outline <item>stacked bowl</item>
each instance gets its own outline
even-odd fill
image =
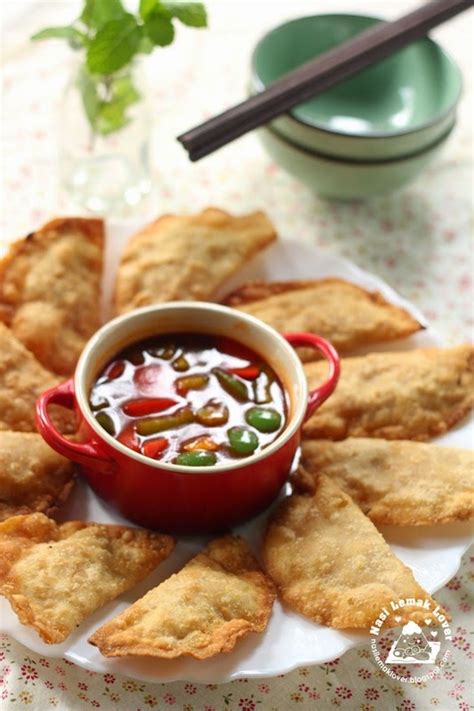
[[[324,197],[343,200],[361,199],[394,190],[414,179],[441,149],[455,125],[457,105],[461,94],[461,75],[457,66],[438,44],[428,38],[424,38],[277,118],[258,132],[264,147],[277,163]],[[261,91],[288,72],[381,21],[372,17],[343,14],[328,14],[299,18],[285,23],[268,32],[258,43],[252,55],[250,91],[254,93]]]

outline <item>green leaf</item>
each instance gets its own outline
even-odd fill
[[[96,126],[96,121],[99,114],[101,104],[96,83],[93,77],[89,73],[85,67],[82,67],[78,76],[77,84],[81,95],[83,106],[91,127],[95,130]]]
[[[84,66],[80,71],[78,78],[78,87],[80,91],[85,112],[93,131],[99,134],[107,135],[120,129],[127,125],[132,120],[127,114],[127,109],[141,99],[140,94],[133,84],[131,74],[124,74],[110,78],[105,78],[90,74]]]
[[[141,37],[138,47],[137,52],[145,54],[149,54],[153,51],[155,46],[151,39],[145,35]]]
[[[140,94],[133,84],[130,74],[114,78],[110,86],[111,99],[102,103],[97,117],[96,128],[102,135],[107,135],[120,129],[127,125],[131,120],[127,113],[128,107],[140,100]]]
[[[162,46],[166,46],[172,43],[174,38],[174,28],[171,20],[167,17],[155,12],[147,18],[145,25],[145,29],[150,39],[157,45]]]
[[[159,4],[157,0],[140,0],[139,8],[139,12],[142,19],[145,20],[157,9]]]
[[[140,30],[133,15],[127,14],[120,19],[110,21],[97,32],[96,36],[91,42],[87,52],[87,65],[90,72],[101,74],[109,74],[116,71],[128,63],[137,51],[141,35]]]
[[[96,131],[105,136],[117,131],[123,128],[130,123],[131,119],[126,114],[120,107],[114,104],[104,104],[101,108],[99,116],[97,117],[96,126]]]
[[[173,17],[175,17],[184,24],[193,27],[207,27],[207,15],[206,10],[203,4],[195,2],[164,2],[164,6]]]
[[[83,46],[87,41],[87,36],[72,26],[60,26],[56,27],[52,27],[46,28],[32,35],[31,39],[34,41],[53,38],[68,40],[71,46],[75,48]]]
[[[111,87],[112,97],[111,101],[121,105],[124,108],[126,108],[140,99],[140,94],[133,83],[132,77],[129,75],[125,75],[120,77],[116,77],[113,81]]]
[[[84,8],[82,13],[80,19],[85,25],[92,28],[99,29],[111,20],[118,19],[124,16],[126,13],[121,0],[86,0]]]

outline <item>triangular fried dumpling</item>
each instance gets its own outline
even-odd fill
[[[22,432],[0,431],[0,522],[12,516],[37,512],[50,514],[66,500],[73,486],[73,478],[74,468],[72,463],[58,454],[47,445],[39,434]]]
[[[380,439],[350,438],[340,442],[320,441],[304,441],[302,449],[301,466],[293,480],[301,491],[313,492],[319,474],[325,474],[351,497],[368,517],[376,524],[407,526],[441,524],[455,521],[472,520],[474,516],[474,455],[473,451],[409,441],[389,441]]]
[[[264,541],[263,553],[265,568],[275,583],[281,598],[288,606],[316,622],[336,628],[369,628],[385,606],[402,599],[428,600],[432,611],[436,604],[415,580],[409,568],[396,558],[381,535],[355,503],[326,476],[322,475],[317,479],[313,496],[293,495],[283,501],[270,521]],[[422,622],[430,613],[417,607],[406,606],[400,610],[401,624],[411,620]]]
[[[387,439],[404,439],[425,440],[445,432],[463,418],[474,406],[474,347],[470,345],[461,345],[450,348],[438,348],[416,349],[410,351],[373,353],[365,356],[341,359],[341,376],[335,391],[321,407],[308,419],[303,428],[303,436],[307,438],[339,440],[349,437],[377,437]],[[318,386],[326,377],[327,365],[323,362],[315,362],[304,365],[310,389]]]
[[[329,278],[311,281],[257,282],[247,284],[228,295],[223,303],[259,318],[280,332],[311,332],[327,338],[342,355],[361,347],[406,337],[422,328],[421,324],[405,310],[386,301],[379,292],[372,293],[342,279]],[[303,361],[318,359],[318,353],[310,349],[301,349]]]
[[[119,266],[116,287],[116,308],[119,313],[157,302],[175,300],[209,300],[217,289],[236,271],[260,251],[277,238],[273,225],[262,211],[236,217],[216,208],[208,208],[200,213],[186,216],[164,215],[133,236],[126,247]]]
[[[181,570],[152,590],[117,617],[104,625],[88,639],[106,656],[142,655],[173,658],[185,655],[203,659],[221,652],[229,652],[239,638],[251,632],[262,632],[267,625],[274,599],[273,585],[262,572],[247,546],[240,538],[228,536],[213,541]]]
[[[4,324],[0,322],[0,430],[10,430],[27,432],[36,430],[35,421],[35,401],[41,393],[61,382],[60,378],[44,368]],[[74,416],[72,412],[57,406],[52,406],[51,411],[55,423],[62,432],[74,432]]]
[[[93,612],[146,577],[173,550],[173,539],[167,536],[130,527],[89,523],[78,521],[59,524],[39,513],[26,516],[15,516],[0,524],[0,593],[9,600],[21,623],[33,627],[47,643],[60,643]]]
[[[47,369],[59,374],[68,375],[73,372],[79,356],[86,342],[100,325],[100,302],[104,239],[102,220],[81,218],[58,218],[44,225],[41,229],[14,243],[5,257],[0,263],[0,319],[6,323],[15,334]]]

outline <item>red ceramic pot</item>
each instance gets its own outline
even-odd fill
[[[260,512],[272,502],[287,479],[299,444],[301,425],[333,391],[339,377],[339,358],[333,347],[321,337],[306,333],[281,335],[263,322],[241,312],[219,305],[200,302],[170,302],[133,311],[109,322],[92,337],[82,353],[73,378],[47,391],[38,398],[36,415],[38,431],[53,449],[78,464],[91,487],[128,519],[149,528],[182,533],[201,533],[226,529]],[[125,347],[142,339],[170,332],[197,332],[232,337],[259,353],[275,370],[286,390],[289,402],[288,424],[278,438],[264,450],[242,460],[198,468],[159,462],[131,450],[108,434],[96,421],[88,405],[88,395],[97,375],[114,355]],[[309,393],[303,367],[293,348],[288,344],[310,346],[319,350],[329,361],[328,378],[319,388]],[[71,442],[56,430],[48,414],[48,408],[53,403],[77,411],[79,442]]]

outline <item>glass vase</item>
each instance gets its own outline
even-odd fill
[[[59,161],[62,188],[66,191],[71,202],[81,208],[99,215],[128,215],[150,192],[150,169],[149,164],[151,119],[144,78],[140,65],[136,65],[123,74],[128,83],[132,80],[136,98],[126,111],[126,124],[117,130],[102,131],[94,128],[88,116],[87,94],[84,90],[84,79],[89,80],[83,67],[76,68],[66,88],[60,112],[60,146]],[[94,98],[97,102],[97,93],[103,102],[107,102],[107,76],[95,83]],[[114,75],[114,79],[122,80],[121,76]]]

